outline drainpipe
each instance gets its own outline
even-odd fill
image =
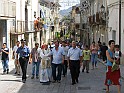
[[[120,51],[121,49],[121,0],[119,0],[119,39]]]

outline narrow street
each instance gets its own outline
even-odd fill
[[[49,85],[42,85],[37,79],[31,80],[31,66],[29,63],[28,68],[28,78],[26,83],[24,85],[21,81],[21,76],[16,76],[12,73],[14,73],[13,67],[14,69],[14,64],[13,66],[11,62],[10,64],[11,64],[10,68],[11,70],[9,74],[7,75],[1,75],[2,69],[0,69],[0,93],[105,93],[104,78],[105,80],[105,66],[103,65],[104,64],[98,63],[98,68],[94,69],[96,70],[91,70],[90,68],[90,73],[88,74],[84,72],[84,73],[81,72],[80,76],[79,83],[75,85],[71,85],[71,81],[69,69],[68,71],[68,75],[66,77],[62,77],[62,79],[61,83],[52,83]],[[117,93],[116,87],[114,86],[113,86],[109,89],[111,89],[110,93]],[[122,81],[122,92],[120,93],[124,93],[124,81]]]

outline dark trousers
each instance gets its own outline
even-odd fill
[[[107,59],[106,55],[102,55],[103,62],[104,61],[108,60]]]
[[[26,58],[21,58],[23,57],[19,58],[20,65],[22,70],[22,80],[26,80],[27,67],[28,63],[28,59]]]
[[[64,64],[62,64],[62,69],[64,77],[67,73],[67,69],[68,65],[67,60],[64,60]]]
[[[80,61],[78,60],[70,60],[70,65],[69,63],[71,75],[72,81],[72,83],[75,83],[76,79],[77,81],[79,76],[80,70]]]
[[[52,62],[52,75],[54,80],[56,81],[57,80],[61,80],[61,76],[62,68],[62,64],[53,64]],[[56,77],[56,69],[58,69],[58,75]]]

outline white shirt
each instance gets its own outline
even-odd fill
[[[67,57],[69,57],[71,61],[72,60],[80,60],[80,58],[82,55],[82,53],[80,49],[76,47],[77,48],[73,48],[73,47],[69,49],[68,52]]]
[[[67,60],[67,56],[69,48],[68,46],[63,47],[65,46],[61,47],[64,49],[65,55],[65,60]]]
[[[16,54],[16,52],[19,47],[20,46],[15,45],[17,46],[14,46],[13,50],[15,59],[16,59],[17,52]]]
[[[115,58],[120,58],[119,53],[119,51],[115,51]]]

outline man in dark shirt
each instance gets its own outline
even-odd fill
[[[106,54],[106,50],[108,50],[108,48],[104,42],[103,45],[101,48],[102,58],[104,62],[107,60]]]
[[[6,47],[6,43],[4,43],[2,49],[1,48],[2,55],[2,59],[1,57],[3,68],[3,74],[5,74],[7,70],[7,75],[9,72],[9,64],[8,66],[9,59],[9,55],[8,57],[9,53],[9,49]]]

